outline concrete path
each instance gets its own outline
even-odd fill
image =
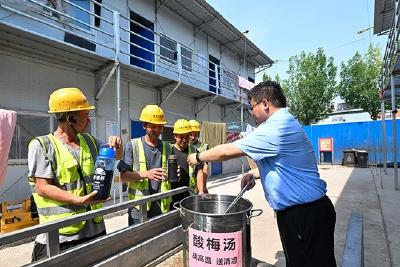
[[[399,210],[400,192],[394,190],[393,170],[389,169],[389,175],[383,175],[379,169],[370,168],[366,169],[324,165],[319,167],[321,175],[328,185],[328,194],[335,206],[337,217],[335,236],[335,253],[338,265],[340,265],[349,217],[352,211],[362,211],[364,218],[364,250],[366,267],[373,267],[400,266],[400,214]],[[252,253],[255,258],[268,264],[263,266],[285,266],[285,261],[276,223],[272,209],[266,203],[261,185],[258,180],[256,187],[243,196],[252,202],[255,208],[261,208],[264,212],[261,216],[253,218],[251,223],[252,231]],[[19,266],[29,263],[33,242],[0,250],[0,266]],[[240,180],[235,177],[212,180],[208,183],[210,193],[216,193],[230,195],[236,195],[239,191]],[[127,214],[106,219],[108,233],[127,226]],[[181,265],[182,253],[179,253],[159,265],[177,267]]]

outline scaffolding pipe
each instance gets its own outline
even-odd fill
[[[174,89],[171,91],[169,93],[165,98],[165,99],[162,100],[160,104],[160,107],[162,107],[165,103],[175,92],[181,84],[182,65],[181,51],[181,47],[179,43],[177,43],[177,57],[178,75],[178,81]]]
[[[387,152],[386,133],[386,128],[385,113],[386,115],[385,108],[385,103],[383,99],[382,98],[381,106],[382,122],[381,120],[382,130],[382,138],[383,158],[383,162],[384,174],[387,174]]]
[[[116,98],[116,103],[117,107],[116,118],[118,127],[117,131],[120,138],[121,136],[121,99],[120,76],[120,69],[119,58],[120,44],[119,17],[119,13],[115,11],[113,11],[114,27],[114,32],[115,41],[114,39],[115,51],[115,57],[114,59],[116,63],[115,76]],[[120,174],[119,175],[120,179],[119,180],[119,202],[122,203],[123,201],[122,182]]]
[[[393,141],[393,154],[394,174],[394,180],[395,190],[397,191],[399,190],[398,185],[398,174],[397,153],[397,142],[396,121],[396,112],[397,114],[396,106],[396,102],[395,89],[394,78],[392,74],[391,77],[391,94],[392,114],[392,121]]]
[[[241,106],[240,104],[241,110],[241,120],[240,118],[241,126],[241,132],[244,132],[244,126],[243,119],[244,117],[243,102],[242,89],[240,89],[241,95]],[[244,174],[244,158],[242,155],[241,160],[241,173]]]

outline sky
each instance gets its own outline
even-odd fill
[[[265,71],[269,76],[273,77],[277,74],[282,78],[287,78],[288,61],[290,57],[298,54],[302,51],[315,53],[318,47],[324,48],[326,55],[334,57],[339,73],[341,62],[346,61],[352,57],[357,50],[364,55],[370,42],[379,46],[383,55],[387,40],[387,36],[373,36],[373,28],[360,34],[356,33],[373,26],[374,16],[374,0],[269,0],[249,0],[245,1],[235,0],[207,0],[220,14],[241,31],[249,30],[247,37],[255,44],[268,56],[273,60],[278,62]],[[256,76],[256,83],[262,80],[262,72]]]

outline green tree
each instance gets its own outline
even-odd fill
[[[279,83],[283,82],[282,81],[280,78],[281,77],[277,74],[276,74],[274,79],[266,73],[263,73],[263,75],[262,80],[264,81],[273,80]]]
[[[340,79],[338,90],[340,97],[344,99],[349,104],[354,108],[361,108],[370,114],[372,120],[376,120],[380,109],[379,82],[380,74],[382,63],[380,49],[376,46],[370,45],[366,54],[363,56],[357,51],[354,56],[345,63],[342,62],[341,66]]]
[[[335,79],[337,68],[333,63],[334,59],[325,55],[323,48],[319,48],[315,54],[302,52],[298,55],[290,57],[289,61],[288,78],[282,82],[282,87],[288,99],[288,105],[290,110],[303,125],[308,125],[327,117],[327,114],[332,111],[332,101],[336,94],[336,83]]]
[[[262,80],[265,81],[272,80],[272,77],[267,74],[268,73],[263,73]]]

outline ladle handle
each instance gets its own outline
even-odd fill
[[[250,181],[247,182],[245,186],[236,197],[233,202],[229,205],[224,214],[230,213],[229,212],[235,205],[238,201],[243,195],[247,190],[247,189],[251,183],[255,180],[255,176],[253,176]]]

